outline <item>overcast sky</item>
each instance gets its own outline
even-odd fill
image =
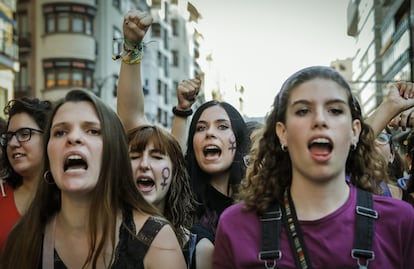
[[[349,0],[193,0],[189,0],[203,16],[198,25],[203,34],[206,49],[212,52],[215,64],[219,66],[220,73],[230,85],[243,85],[246,91],[244,95],[244,112],[249,116],[264,116],[270,109],[274,97],[285,79],[292,73],[303,67],[311,65],[329,65],[331,61],[348,58],[354,56],[354,38],[346,36],[346,10]],[[238,106],[233,86],[225,86],[225,100]]]

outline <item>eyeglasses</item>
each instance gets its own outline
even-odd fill
[[[21,142],[25,142],[30,140],[33,132],[43,133],[43,131],[41,130],[31,128],[25,127],[27,128],[21,128],[17,130],[14,132],[7,132],[0,135],[0,143],[2,146],[6,146],[12,138],[14,136],[16,137],[17,141]]]
[[[375,140],[377,144],[384,145],[389,143],[391,138],[391,135],[387,133],[382,133],[378,135]]]

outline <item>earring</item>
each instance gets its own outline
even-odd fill
[[[48,170],[46,170],[43,176],[44,179],[46,183],[51,185],[54,184],[55,184],[54,180],[50,171]]]
[[[355,151],[357,147],[357,143],[353,143],[355,144],[351,144],[350,150],[353,151]]]
[[[280,145],[282,151],[285,152],[287,152],[287,146],[286,146],[282,144],[281,143],[281,147]]]

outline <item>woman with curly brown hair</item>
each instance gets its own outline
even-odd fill
[[[268,117],[259,145],[241,189],[242,202],[232,206],[222,214],[217,230],[213,262],[215,268],[261,268],[273,264],[280,268],[353,268],[358,264],[367,265],[371,268],[407,268],[414,264],[414,245],[414,208],[402,201],[371,194],[379,190],[378,184],[387,173],[383,158],[374,148],[374,132],[363,120],[360,107],[347,82],[337,71],[328,67],[315,66],[300,70],[287,79],[275,99],[272,110]],[[262,221],[263,232],[267,237],[263,237],[260,225],[262,219],[270,221]],[[269,250],[269,236],[274,236]],[[275,224],[268,231],[267,223]],[[270,207],[275,212],[267,212]],[[345,180],[348,174],[350,183]]]

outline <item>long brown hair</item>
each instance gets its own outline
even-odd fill
[[[190,179],[186,167],[185,159],[180,146],[176,139],[169,133],[158,126],[148,125],[144,125],[133,129],[128,132],[129,152],[136,152],[140,153],[144,151],[149,142],[153,143],[155,148],[161,153],[170,157],[172,164],[172,181],[165,199],[166,200],[163,214],[170,222],[175,232],[181,247],[183,247],[186,241],[186,229],[190,229],[194,223],[196,218],[196,202],[191,188]]]
[[[112,245],[113,252],[111,258],[107,263],[109,267],[114,258],[116,231],[116,221],[118,214],[126,210],[134,210],[151,215],[159,215],[159,211],[145,200],[134,185],[131,165],[129,161],[127,141],[122,124],[113,110],[98,98],[86,91],[76,89],[69,92],[55,107],[44,134],[45,143],[44,150],[45,162],[42,175],[49,170],[49,158],[47,154],[47,146],[50,136],[50,129],[54,116],[61,106],[68,102],[77,102],[86,101],[92,103],[96,110],[101,123],[103,144],[101,170],[97,184],[91,198],[89,221],[89,234],[90,249],[83,268],[89,266],[96,268],[98,259],[108,245]],[[61,193],[56,184],[48,184],[42,177],[39,181],[38,190],[27,212],[17,224],[10,234],[0,258],[0,265],[1,269],[12,268],[38,268],[42,260],[41,255],[42,251],[43,233],[45,226],[61,208]],[[103,235],[98,237],[98,230]],[[26,253],[23,259],[21,253]]]

